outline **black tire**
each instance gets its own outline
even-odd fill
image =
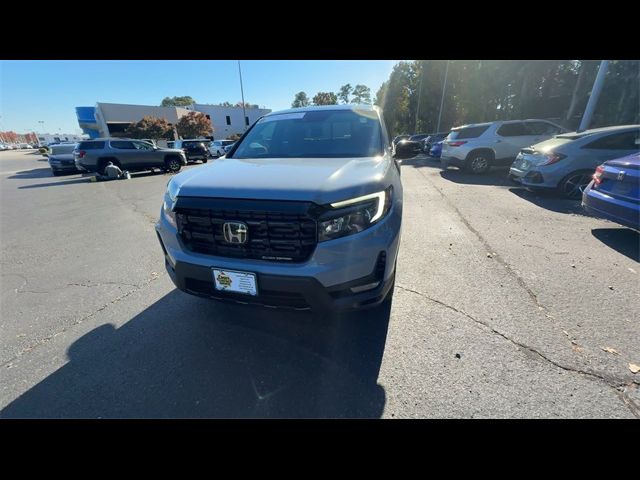
[[[490,166],[491,157],[486,153],[480,152],[476,153],[472,152],[467,158],[465,166],[465,170],[470,173],[475,174],[481,174],[485,173],[489,170]]]
[[[172,156],[165,159],[165,170],[170,173],[176,173],[180,171],[182,167],[182,165],[178,157],[176,157]]]
[[[53,177],[54,176],[60,176],[61,174],[61,172],[56,170],[52,170]]]
[[[558,193],[563,197],[569,199],[576,200],[580,199],[582,195],[582,191],[592,179],[592,171],[576,171],[569,174],[558,184],[557,189]]]
[[[202,159],[202,163],[205,164],[203,163],[207,163],[208,160],[209,159],[205,157],[205,158]]]

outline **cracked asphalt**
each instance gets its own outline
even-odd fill
[[[629,363],[640,365],[639,233],[583,214],[578,203],[532,193],[508,183],[503,170],[476,177],[451,169],[443,172],[436,161],[421,157],[403,163],[404,207],[403,230],[394,300],[390,308],[344,315],[333,322],[307,314],[214,303],[176,291],[164,270],[162,255],[153,228],[169,176],[162,174],[136,174],[128,181],[93,183],[77,174],[53,178],[42,156],[26,152],[0,152],[0,386],[0,418],[181,418],[227,417],[505,418],[640,418],[640,375],[630,372]]]

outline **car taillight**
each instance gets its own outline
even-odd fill
[[[82,158],[86,155],[86,151],[79,151],[78,153],[78,157],[81,158]]]
[[[466,141],[449,141],[451,142],[446,142],[448,146],[450,146],[455,147],[460,146],[468,142]]]
[[[566,156],[566,155],[555,153],[551,153],[546,155],[545,154],[546,160],[539,164],[539,166],[543,166],[550,165],[554,164],[567,157]]]
[[[592,177],[596,185],[598,185],[602,183],[602,176],[604,172],[604,168],[602,165],[597,167]]]

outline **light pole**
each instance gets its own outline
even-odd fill
[[[243,113],[243,119],[244,131],[246,131],[247,124],[246,115],[244,96],[243,89],[242,75],[241,70],[240,62],[238,59],[238,65],[240,82],[241,92],[242,101]]]
[[[598,72],[584,113],[579,127],[578,132],[588,129],[603,86],[608,67],[609,61],[607,60],[602,60]]]
[[[424,75],[424,61],[422,64],[423,69],[422,67],[420,70],[420,80],[418,94],[418,101],[416,111],[416,115],[414,125],[414,134],[417,134],[417,124],[419,116],[422,88]]]
[[[446,88],[446,84],[448,72],[449,61],[447,60],[442,90],[442,94],[440,108],[438,119],[437,128],[436,132],[440,132],[440,127],[442,111],[443,109],[444,99]]]
[[[44,124],[45,122],[40,120],[40,121],[37,122],[41,125],[43,137],[44,138],[45,133],[44,128]],[[40,146],[40,141],[38,138],[38,146]],[[46,139],[45,140],[46,142]]]

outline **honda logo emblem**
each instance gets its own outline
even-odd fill
[[[223,233],[225,241],[230,244],[245,244],[247,240],[248,234],[248,228],[246,224],[242,222],[227,222],[223,224]]]
[[[617,176],[617,180],[620,181],[622,181],[624,179],[626,172],[624,171],[620,171]]]

